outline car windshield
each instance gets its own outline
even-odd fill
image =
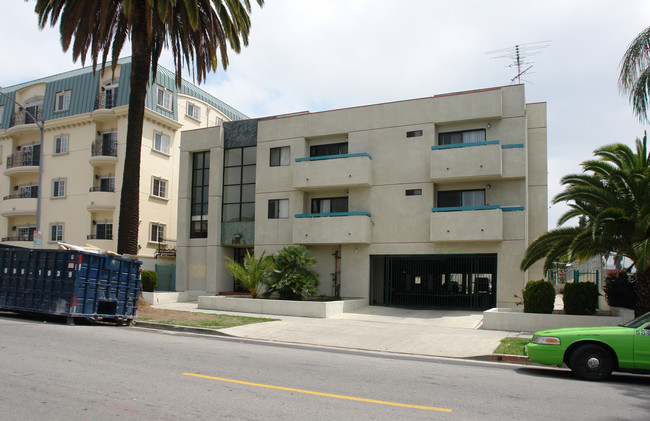
[[[646,323],[650,322],[650,312],[647,313],[628,322],[622,325],[623,327],[637,328],[641,326]]]

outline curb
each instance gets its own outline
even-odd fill
[[[183,326],[177,325],[173,325],[151,322],[146,322],[134,321],[133,326],[138,327],[154,329],[160,330],[175,331],[187,333],[203,334],[216,336],[233,337],[233,336],[214,329]]]
[[[536,364],[530,360],[528,356],[517,355],[501,354],[493,354],[489,357],[492,361],[508,363],[531,364]]]

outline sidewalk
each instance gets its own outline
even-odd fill
[[[284,343],[303,344],[362,350],[458,358],[479,358],[488,359],[504,337],[526,335],[519,332],[508,332],[479,329],[482,323],[482,312],[435,310],[416,310],[370,306],[325,319],[238,313],[197,309],[197,302],[183,302],[153,306],[157,308],[210,313],[233,314],[281,319],[277,321],[253,324],[218,330],[222,333],[237,337]]]

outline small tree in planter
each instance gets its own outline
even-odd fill
[[[529,281],[523,291],[524,311],[526,313],[541,313],[550,314],[553,312],[555,300],[555,289],[552,283],[544,280],[540,280],[536,281]]]
[[[315,265],[316,261],[312,253],[303,246],[288,246],[275,253],[272,258],[274,268],[266,284],[268,289],[263,296],[269,297],[272,293],[277,293],[281,299],[296,300],[303,300],[316,293],[319,285],[318,274],[309,268]]]
[[[154,292],[155,288],[157,285],[158,277],[156,272],[151,270],[144,270],[141,274],[141,280],[142,290],[145,292]]]
[[[599,293],[595,283],[589,282],[581,282],[577,283],[567,283],[565,289],[563,297],[565,313],[575,315],[592,315],[596,313],[596,309]]]
[[[266,257],[263,251],[258,259],[247,251],[243,264],[240,264],[232,259],[226,257],[227,262],[224,264],[231,272],[237,281],[247,290],[248,290],[253,298],[258,298],[265,284],[273,271],[273,263],[270,258]]]

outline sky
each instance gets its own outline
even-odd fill
[[[619,92],[617,81],[620,61],[630,42],[650,24],[650,1],[643,0],[392,0],[266,0],[261,10],[253,0],[249,45],[238,54],[230,52],[228,69],[212,73],[200,87],[251,117],[260,117],[308,110],[312,112],[431,96],[439,94],[508,85],[516,74],[512,60],[489,52],[514,49],[515,45],[542,47],[524,54],[525,67],[533,66],[524,76],[527,102],[547,102],[548,136],[549,228],[553,228],[566,207],[562,204],[551,205],[551,198],[562,191],[561,176],[581,171],[580,162],[592,158],[594,150],[603,145],[620,142],[631,146],[649,128],[636,120],[626,97]],[[58,27],[39,30],[33,9],[35,1],[3,0],[3,23],[0,27],[0,58],[0,86],[8,86],[79,68],[82,64],[73,62],[71,52],[62,52]],[[159,63],[173,70],[170,53],[164,52]],[[182,75],[192,82],[192,74],[185,69]],[[130,46],[125,46],[122,56],[130,56]]]

